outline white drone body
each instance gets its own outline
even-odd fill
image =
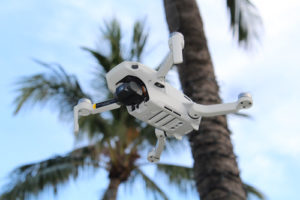
[[[170,137],[173,136],[180,140],[182,136],[194,130],[198,130],[200,125],[201,117],[207,117],[221,115],[238,112],[241,109],[245,109],[252,106],[252,98],[250,94],[244,93],[240,94],[237,101],[232,103],[209,105],[203,105],[195,103],[188,97],[165,81],[165,77],[167,73],[174,64],[178,64],[183,62],[182,52],[184,45],[184,39],[181,33],[175,32],[170,37],[169,42],[170,52],[160,66],[158,71],[137,62],[124,61],[115,67],[107,73],[106,78],[109,90],[115,95],[115,99],[100,103],[92,104],[90,100],[86,99],[81,100],[74,108],[75,131],[79,131],[78,120],[78,116],[84,116],[98,113],[118,108],[122,105],[125,105],[130,115],[155,127],[155,133],[158,140],[157,148],[152,150],[148,155],[149,162],[158,162],[164,147],[166,136]]]

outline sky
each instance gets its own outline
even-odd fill
[[[161,0],[149,1],[130,0],[126,1],[92,0],[47,0],[43,1],[33,0],[20,1],[16,0],[1,0],[0,5],[0,65],[1,69],[0,88],[1,95],[0,112],[0,188],[6,182],[10,171],[19,165],[42,160],[55,155],[63,154],[73,149],[75,145],[72,133],[73,122],[61,121],[55,109],[36,107],[24,109],[17,116],[13,115],[15,92],[14,82],[21,77],[43,71],[41,67],[33,62],[33,57],[48,62],[56,62],[62,64],[69,73],[76,74],[86,90],[91,76],[91,72],[96,63],[90,55],[80,49],[81,46],[105,50],[99,37],[104,21],[115,17],[119,20],[124,31],[124,45],[128,41],[133,23],[138,19],[145,19],[150,35],[143,64],[152,67],[157,66],[168,51],[168,32]],[[268,0],[261,1],[253,0],[262,18],[263,24],[262,36],[259,44],[249,52],[239,47],[233,39],[230,31],[228,15],[224,1],[216,0],[198,0],[201,14],[203,18],[209,46],[213,60],[222,98],[226,102],[234,101],[240,92],[250,92],[253,96],[254,106],[245,112],[251,116],[251,120],[229,115],[229,126],[232,132],[232,140],[243,180],[258,188],[271,200],[287,199],[298,200],[300,159],[300,130],[299,125],[300,75],[300,38],[300,2],[295,0],[280,1]],[[77,181],[72,181],[61,188],[56,197],[49,190],[41,194],[37,199],[98,199],[108,184],[105,171],[83,174]],[[193,162],[188,144],[176,154],[163,154],[161,160],[192,167]],[[143,199],[147,197],[138,181],[134,186],[134,191],[128,193],[128,188],[121,186],[117,199]],[[171,199],[182,199],[183,195],[166,185],[160,178],[157,183],[169,194]],[[178,79],[174,71],[168,79],[179,88]],[[150,166],[145,172],[154,177],[154,173]],[[198,199],[195,195],[189,199]]]

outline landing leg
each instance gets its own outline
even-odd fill
[[[164,148],[166,137],[165,132],[159,129],[155,129],[155,133],[158,140],[158,141],[156,149],[154,148],[150,153],[149,151],[148,156],[147,158],[149,162],[155,163],[159,161],[160,159],[161,154]]]

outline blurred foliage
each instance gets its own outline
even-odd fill
[[[16,83],[17,91],[16,89],[17,95],[14,102],[17,105],[14,113],[16,114],[26,105],[32,105],[39,104],[43,105],[50,102],[60,111],[61,115],[64,115],[72,113],[73,108],[77,103],[79,99],[85,97],[90,97],[83,92],[78,80],[76,76],[67,74],[63,67],[58,64],[48,64],[38,60],[34,60],[39,64],[47,69],[48,71],[44,73],[40,73],[32,76],[24,77],[20,78]]]
[[[258,41],[260,36],[259,32],[262,28],[262,21],[255,6],[249,1],[251,0],[226,0],[226,3],[230,17],[230,26],[233,33],[233,36],[238,40],[239,44],[247,48],[254,40]]]
[[[246,192],[247,198],[248,199],[250,200],[251,198],[251,196],[255,196],[257,199],[264,200],[266,199],[265,195],[260,191],[256,188],[255,187],[245,183],[243,183],[243,186]]]

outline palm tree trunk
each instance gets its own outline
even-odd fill
[[[102,200],[116,200],[118,188],[121,182],[119,179],[115,178],[111,178],[110,181],[109,185],[103,196]]]
[[[194,170],[197,189],[200,194],[201,200],[214,200],[218,199],[227,200],[245,200],[246,196],[239,174],[239,172],[230,137],[230,132],[227,126],[227,120],[225,116],[220,116],[211,118],[203,118],[201,124],[199,131],[195,131],[189,135],[189,139],[194,160]],[[219,88],[216,81],[212,62],[208,48],[203,28],[203,24],[197,4],[195,0],[164,0],[164,4],[167,22],[170,32],[178,31],[182,33],[185,38],[184,63],[178,66],[180,80],[184,93],[191,97],[195,102],[203,104],[211,104],[220,103],[221,100],[218,94]]]

